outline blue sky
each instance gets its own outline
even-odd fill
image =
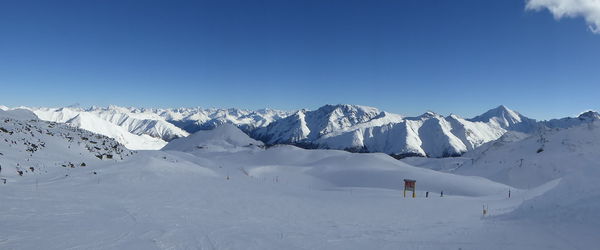
[[[249,0],[189,1],[52,1],[0,0],[0,104],[8,106],[64,106],[78,103],[84,106],[110,104],[147,107],[237,107],[255,109],[266,107],[289,110],[303,108],[314,109],[324,104],[346,103],[373,106],[388,111],[408,115],[417,115],[429,110],[444,114],[454,113],[467,117],[474,116],[502,103],[530,117],[541,119],[574,115],[587,109],[600,109],[600,35],[591,32],[583,18],[565,18],[557,20],[546,10],[526,11],[524,0],[483,1],[478,0],[334,1],[253,1]]]

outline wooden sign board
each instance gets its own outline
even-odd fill
[[[404,179],[404,198],[406,195],[406,191],[412,191],[412,195],[414,199],[415,196],[416,188],[416,180],[406,179]]]

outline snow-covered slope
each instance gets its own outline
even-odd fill
[[[152,137],[159,138],[165,141],[169,141],[176,138],[188,136],[190,134],[185,131],[162,119],[162,117],[151,114],[134,112],[128,109],[114,106],[111,106],[107,108],[102,108],[88,109],[87,111],[95,114],[102,119],[110,122],[126,129],[130,132],[137,135],[147,135]]]
[[[134,150],[157,150],[165,146],[166,142],[158,138],[155,138],[145,134],[140,135],[132,134],[127,129],[100,118],[92,113],[82,112],[65,122],[65,123],[71,126],[87,130],[99,134],[107,136],[114,139],[128,148]]]
[[[472,168],[482,168],[483,170],[466,169],[460,172],[481,174],[485,169],[496,168],[488,173],[494,178],[523,186],[535,185],[554,178],[543,186],[547,191],[540,195],[521,204],[517,209],[502,217],[512,221],[521,220],[530,223],[542,223],[554,225],[571,225],[576,224],[585,229],[578,232],[580,240],[592,241],[597,238],[600,221],[600,181],[600,130],[600,115],[596,112],[588,111],[575,118],[566,118],[545,122],[544,125],[553,129],[543,130],[537,135],[524,140],[506,144],[500,147],[489,150]],[[514,167],[510,161],[519,161],[519,167]],[[491,164],[503,156],[502,163]]]
[[[190,153],[203,158],[214,158],[217,154],[219,160],[215,164],[235,166],[243,169],[250,175],[260,176],[281,174],[282,178],[289,171],[296,173],[305,173],[339,187],[372,187],[396,189],[401,189],[403,184],[400,180],[407,178],[418,179],[420,188],[434,192],[444,191],[448,194],[467,195],[471,196],[496,194],[505,192],[509,187],[492,183],[482,178],[474,178],[438,172],[411,166],[396,160],[386,154],[354,154],[342,151],[332,150],[307,150],[291,146],[277,146],[265,150],[260,147],[262,143],[252,139],[236,127],[232,125],[225,124],[212,130],[206,131],[200,131],[188,137],[174,140],[161,150],[166,151],[178,151]]]
[[[3,118],[8,118],[18,120],[38,120],[38,117],[32,112],[26,109],[11,109],[4,107],[0,109],[0,117]]]
[[[233,124],[223,124],[211,130],[199,131],[187,137],[176,139],[168,143],[162,150],[175,150],[185,152],[190,152],[199,150],[220,151],[238,151],[259,148],[263,146],[262,142],[252,139]]]
[[[482,178],[474,178],[438,172],[408,165],[384,154],[357,154],[335,150],[308,150],[286,145],[281,145],[264,149],[261,142],[252,139],[232,124],[224,124],[212,130],[198,132],[186,138],[175,139],[161,150],[172,153],[181,152],[190,153],[198,157],[206,159],[219,159],[211,163],[203,161],[204,164],[210,164],[217,166],[227,165],[235,169],[241,169],[248,175],[258,177],[279,175],[283,178],[287,175],[308,175],[319,179],[337,187],[371,187],[397,189],[401,189],[403,184],[400,180],[404,178],[411,178],[420,180],[421,190],[428,190],[432,192],[444,191],[449,194],[476,196],[497,194],[506,191],[509,187],[490,182]]]
[[[128,150],[113,139],[84,130],[57,123],[31,119],[32,112],[25,110],[19,110],[19,117],[15,117],[14,113],[7,115],[8,112],[0,112],[0,175],[7,177],[11,181],[13,177],[20,175],[26,176],[46,171],[50,168],[62,168],[67,169],[93,166],[107,160],[121,160],[133,154],[133,152]],[[30,115],[23,115],[28,111]]]
[[[88,109],[74,108],[33,108],[31,109],[40,119],[48,121],[60,122],[64,123],[72,119],[78,115],[84,113],[94,114],[95,116],[87,116],[81,117],[84,119],[88,117],[97,117],[123,128],[135,135],[147,135],[167,141],[172,139],[189,135],[188,133],[161,118],[160,116],[150,113],[137,113],[133,112],[129,109],[115,106],[111,106],[106,108],[93,107]]]
[[[461,174],[482,176],[503,183],[519,187],[533,187],[561,177],[589,166],[597,166],[600,161],[600,122],[590,121],[574,127],[563,129],[542,129],[535,134],[524,139],[504,140],[493,142],[465,155],[473,160],[466,162],[455,172]]]
[[[575,224],[588,226],[588,229],[582,232],[586,237],[597,237],[597,231],[600,226],[600,216],[597,211],[600,211],[600,185],[598,180],[600,180],[600,168],[596,165],[591,164],[586,166],[578,166],[563,177],[552,182],[550,188],[544,193],[539,196],[524,202],[519,208],[504,217],[514,220],[523,220],[557,225],[560,224]]]
[[[418,117],[405,117],[380,111],[374,108],[349,105],[328,105],[314,111],[308,111],[302,110],[286,118],[274,122],[266,127],[257,129],[252,135],[270,144],[293,144],[309,147],[341,149],[363,152],[382,152],[400,157],[414,155],[437,157],[452,156],[459,155],[478,146],[498,138],[507,131],[496,121],[501,118],[495,118],[488,112],[491,122],[470,121],[454,115],[446,117],[430,112]]]

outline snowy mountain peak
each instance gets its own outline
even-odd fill
[[[418,117],[418,118],[423,119],[437,118],[442,117],[441,115],[436,113],[432,111],[428,111],[426,112]]]
[[[377,115],[382,112],[376,108],[365,106],[356,105],[342,104],[332,105],[328,104],[328,105],[323,106],[316,110],[316,112],[322,113],[329,116],[346,116],[357,119],[363,119],[366,115],[367,119],[368,119]]]
[[[381,113],[378,109],[370,107],[365,106],[342,104],[337,105],[326,105],[322,107],[315,111],[319,115],[323,115],[329,117],[329,121],[341,123],[355,123],[364,122],[369,120],[375,117]],[[348,124],[339,124],[343,126]]]
[[[506,106],[502,104],[500,105],[494,109],[501,110],[507,112],[513,111]]]
[[[490,110],[479,116],[473,118],[468,120],[475,122],[481,122],[492,123],[500,127],[505,129],[518,131],[523,132],[529,132],[533,131],[537,128],[537,124],[535,120],[526,117],[515,111],[514,111],[503,105],[502,105]]]
[[[302,110],[299,110],[293,113],[292,115],[300,116],[304,116],[307,111],[308,113],[308,110],[304,109],[300,109]]]
[[[455,120],[464,119],[458,115],[454,114],[450,114],[447,118],[453,120]]]
[[[505,121],[511,123],[521,122],[521,115],[517,112],[514,111],[503,105],[501,105],[497,107],[489,110],[483,114],[472,119],[472,120],[485,121],[489,121],[493,119],[497,119],[500,118]]]
[[[275,121],[267,126],[253,131],[253,136],[262,140],[270,144],[286,143],[303,144],[313,144],[314,141],[328,134],[348,130],[360,124],[365,124],[377,120],[384,120],[389,124],[388,120],[399,119],[397,116],[392,116],[381,111],[375,108],[365,106],[342,104],[336,105],[325,105],[313,111],[299,110],[295,114],[279,120]]]
[[[600,120],[600,113],[599,113],[595,111],[590,111],[592,110],[581,113],[578,117],[579,119],[584,120]]]

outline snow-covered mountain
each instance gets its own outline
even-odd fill
[[[473,118],[468,120],[475,122],[483,122],[498,126],[507,130],[523,132],[528,133],[535,131],[537,128],[537,122],[533,119],[528,118],[515,111],[512,110],[503,105],[501,105],[498,107],[490,110],[479,116]]]
[[[318,144],[316,141],[325,135],[333,133],[341,133],[351,131],[360,128],[365,128],[403,121],[402,116],[380,111],[376,108],[354,105],[326,105],[314,111],[300,110],[293,114],[283,119],[274,122],[265,127],[256,129],[251,135],[262,140],[269,144],[282,144],[287,143],[304,144]]]
[[[91,118],[99,118],[121,127],[125,129],[129,132],[135,135],[147,135],[167,141],[180,137],[184,137],[190,134],[163,119],[159,116],[152,113],[133,112],[136,110],[114,106],[110,106],[106,108],[93,107],[88,109],[76,108],[32,108],[31,110],[42,120],[58,122],[64,123],[74,118],[80,114],[85,113],[93,114],[94,116],[87,115],[82,119]]]
[[[276,120],[289,116],[291,112],[270,109],[250,110],[230,108],[231,109],[219,109],[213,108],[209,109],[193,108],[180,108],[178,109],[160,109],[144,110],[144,112],[152,112],[190,133],[193,133],[202,130],[210,130],[222,124],[232,124],[247,132],[257,128],[263,127]]]
[[[246,131],[250,131],[258,127],[264,126],[289,114],[284,111],[265,109],[253,111],[240,109],[207,109],[195,108],[161,109],[129,108],[114,106],[107,107],[91,107],[86,109],[74,107],[54,108],[30,108],[22,107],[32,111],[42,120],[64,123],[69,123],[74,126],[79,126],[94,132],[115,138],[129,148],[137,150],[144,149],[159,149],[173,139],[187,136],[191,133],[201,130],[208,130],[223,124],[233,124]]]
[[[167,122],[159,122],[152,120],[129,116],[127,112],[123,110],[119,111],[118,107],[110,107],[102,110],[97,108],[85,109],[68,107],[62,108],[33,108],[21,107],[31,111],[42,120],[59,123],[66,123],[68,125],[113,138],[118,142],[124,145],[129,149],[134,150],[156,150],[161,148],[168,143],[160,137],[172,137],[175,133],[179,136],[184,136],[188,133]]]
[[[240,109],[215,109],[189,108],[167,109],[127,108],[115,106],[83,108],[29,108],[41,119],[49,121],[69,123],[116,139],[131,149],[159,149],[169,141],[203,130],[209,130],[224,124],[233,124],[253,138],[262,141],[267,145],[290,144],[306,148],[340,149],[358,152],[383,152],[399,158],[410,156],[444,157],[461,155],[488,142],[496,140],[509,131],[532,134],[543,128],[563,128],[575,126],[589,120],[599,119],[600,115],[594,112],[586,112],[575,118],[567,118],[538,122],[502,105],[473,118],[467,119],[454,114],[444,116],[431,112],[415,117],[408,117],[383,111],[370,107],[354,105],[326,105],[316,110],[300,110],[293,112],[265,109],[255,111]]]
[[[127,148],[135,150],[154,150],[162,148],[167,143],[159,138],[155,138],[145,134],[138,135],[131,133],[125,128],[112,123],[103,119],[92,113],[81,112],[78,115],[67,121],[65,123],[71,126],[87,130],[95,133],[104,135],[114,139],[118,142],[126,146]]]
[[[407,117],[380,111],[374,108],[354,105],[326,105],[314,111],[301,110],[286,118],[274,122],[265,127],[255,130],[252,135],[268,144],[293,144],[306,147],[340,149],[363,152],[382,152],[400,157],[415,155],[437,157],[456,156],[473,149],[487,142],[495,140],[510,130],[527,131],[534,131],[537,126],[536,121],[523,116],[503,106],[491,110],[482,115],[472,119],[465,119],[455,115],[444,117],[431,111],[417,117]]]

